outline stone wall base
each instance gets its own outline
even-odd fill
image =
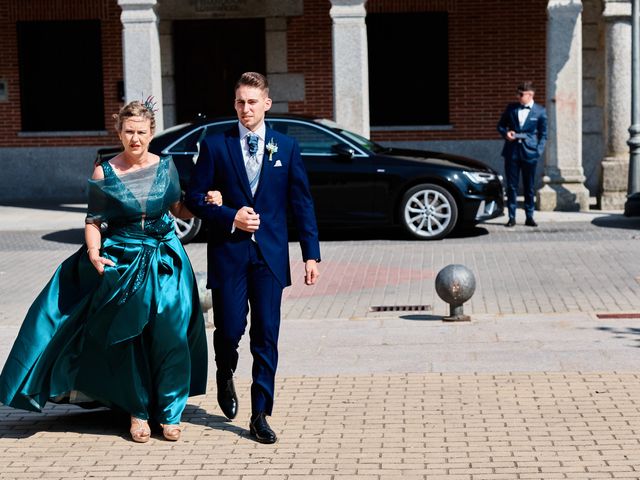
[[[0,148],[0,203],[25,202],[40,202],[44,204],[58,201],[78,203],[87,201],[87,193],[88,179],[92,174],[98,146],[88,147],[36,147]]]
[[[616,210],[623,209],[627,198],[628,180],[629,158],[606,157],[601,164],[602,168],[600,201],[601,209],[606,210]]]
[[[554,183],[545,185],[536,193],[537,209],[541,211],[589,211],[589,192],[583,184],[579,183]]]

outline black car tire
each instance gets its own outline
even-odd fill
[[[193,217],[190,219],[183,219],[175,218],[175,223],[176,233],[178,237],[182,244],[186,244],[193,240],[199,232],[201,227],[202,222],[199,218]]]
[[[411,188],[404,194],[400,207],[400,222],[409,235],[416,239],[425,240],[436,240],[446,237],[456,225],[458,217],[458,207],[451,193],[441,186],[433,184],[420,184]]]

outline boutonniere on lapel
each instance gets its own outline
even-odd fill
[[[278,147],[273,138],[271,138],[269,142],[265,147],[269,154],[268,160],[272,162],[272,157],[274,153],[277,153],[278,149]]]

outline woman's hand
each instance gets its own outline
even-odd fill
[[[90,261],[99,274],[103,276],[105,265],[111,266],[115,266],[115,263],[109,259],[100,256],[100,251],[96,248],[89,248],[88,251],[88,256]]]
[[[207,204],[214,204],[220,206],[223,204],[222,195],[219,191],[215,190],[213,191],[208,191],[204,198]]]

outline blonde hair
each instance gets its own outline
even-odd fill
[[[134,117],[141,117],[150,121],[151,132],[154,133],[156,124],[155,121],[155,116],[152,105],[148,106],[144,103],[136,100],[129,103],[121,108],[118,114],[113,115],[114,120],[116,120],[115,127],[117,132],[121,132],[124,121],[129,118]]]

